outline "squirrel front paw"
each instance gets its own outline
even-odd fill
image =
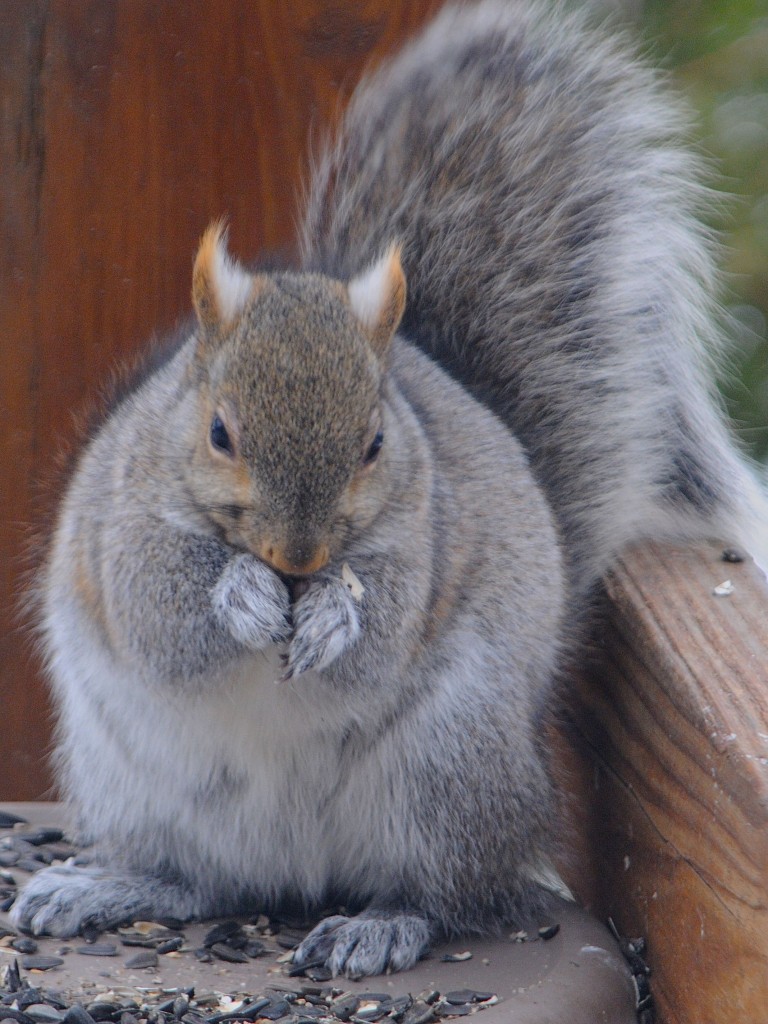
[[[289,590],[285,584],[276,573],[253,555],[245,553],[237,556],[228,563],[212,593],[213,608],[220,621],[224,623],[236,640],[253,650],[261,650],[271,644],[285,641],[291,636],[292,622]]]
[[[360,631],[359,617],[355,599],[346,584],[340,579],[324,579],[313,582],[307,591],[297,602],[293,610],[293,633],[286,658],[286,669],[282,679],[287,680],[311,669],[319,670],[328,666],[356,641]]]

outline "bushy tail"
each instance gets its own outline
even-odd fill
[[[335,144],[318,160],[308,191],[302,241],[306,266],[344,277],[354,274],[394,239],[401,240],[410,296],[402,329],[501,416],[527,447],[532,465],[560,519],[578,593],[587,590],[625,544],[643,537],[682,538],[716,535],[727,541],[748,541],[765,501],[728,434],[711,383],[720,334],[711,239],[697,216],[710,200],[697,162],[682,142],[688,117],[679,102],[623,44],[588,26],[584,17],[533,3],[487,0],[474,6],[445,10],[425,33],[357,89]]]

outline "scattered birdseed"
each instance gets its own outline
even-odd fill
[[[608,926],[618,943],[621,951],[631,970],[636,1000],[635,1008],[638,1015],[638,1024],[654,1024],[655,1018],[655,1008],[649,980],[650,969],[644,959],[646,948],[645,939],[641,937],[628,939],[620,934],[613,920],[609,917]]]
[[[183,922],[171,919],[153,922],[139,921],[103,935],[95,926],[83,931],[84,946],[61,945],[58,956],[39,955],[35,940],[0,927],[7,951],[19,954],[0,966],[0,1024],[124,1024],[267,1024],[268,1020],[284,1024],[425,1024],[475,1013],[497,1000],[467,989],[442,995],[436,988],[394,998],[389,994],[372,992],[352,993],[337,986],[324,962],[309,963],[301,971],[292,969],[293,948],[305,935],[295,921],[270,919],[261,915],[248,923],[225,921],[211,926],[199,950],[186,945]],[[272,957],[271,980],[264,991],[233,995],[144,987],[124,990],[104,988],[97,982],[74,996],[38,985],[34,975],[65,965],[64,957],[74,952],[86,956],[121,958],[120,966],[132,970],[157,970],[161,953],[243,965],[258,957]],[[14,824],[28,825],[10,816],[12,831],[0,836],[0,855],[5,854],[7,863],[0,865],[32,871],[67,858],[73,851],[58,829],[13,828]],[[16,893],[15,877],[1,877],[0,896],[12,903]],[[461,962],[472,957],[470,951],[446,955],[446,962]],[[281,984],[291,985],[291,976],[296,976],[299,989],[276,990]],[[75,859],[88,863],[89,855],[75,852]],[[466,1002],[456,1001],[458,995],[466,996]]]

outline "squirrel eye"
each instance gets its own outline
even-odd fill
[[[365,465],[372,463],[377,458],[382,446],[384,437],[383,433],[380,429],[376,434],[363,460]]]
[[[224,424],[218,415],[215,415],[211,423],[210,432],[210,441],[212,446],[216,449],[230,455],[234,454],[234,448],[228,432]]]

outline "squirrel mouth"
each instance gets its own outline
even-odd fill
[[[264,561],[284,577],[292,577],[301,578],[310,576],[320,570],[328,563],[330,555],[327,545],[323,544],[317,546],[309,556],[302,559],[296,559],[289,557],[283,549],[275,544],[265,542],[260,546],[259,555]]]
[[[308,591],[311,583],[311,579],[305,576],[287,576],[280,574],[288,589],[291,603],[293,605]]]

